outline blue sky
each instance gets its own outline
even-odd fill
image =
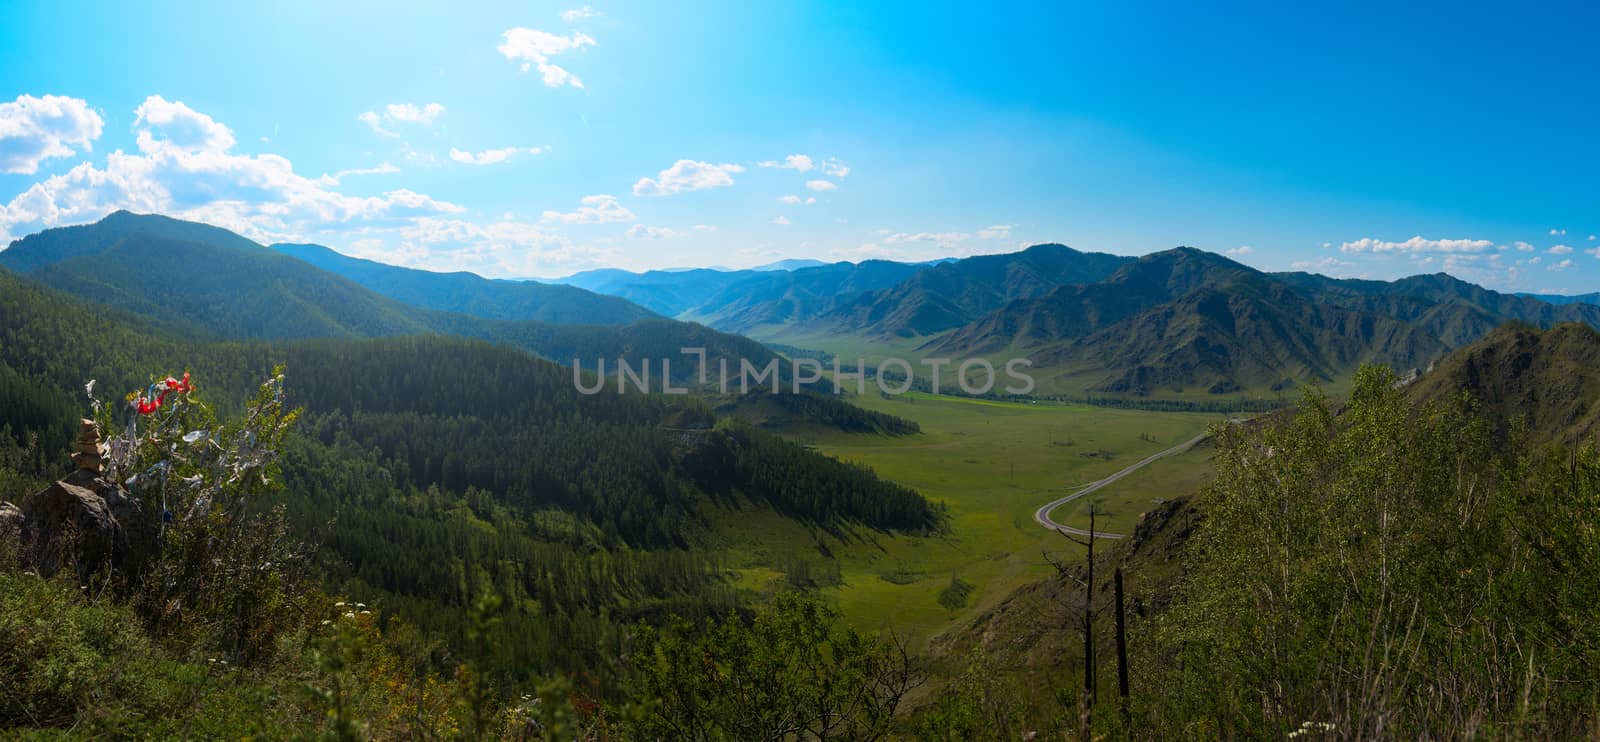
[[[1593,134],[1600,117],[1600,15],[1579,5],[1535,8],[1257,5],[1214,11],[1176,2],[994,7],[932,3],[574,3],[316,3],[8,4],[0,38],[0,237],[91,220],[120,207],[216,222],[264,241],[312,241],[385,262],[498,276],[554,276],[594,267],[745,266],[791,257],[919,259],[1004,251],[1043,240],[1130,255],[1186,244],[1226,253],[1259,268],[1382,278],[1442,270],[1503,290],[1600,291],[1600,151]]]

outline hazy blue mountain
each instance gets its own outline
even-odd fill
[[[1559,305],[1577,303],[1595,304],[1600,305],[1600,292],[1594,292],[1585,294],[1571,295],[1522,293],[1517,295],[1537,299],[1549,303]]]
[[[760,327],[805,322],[827,313],[837,306],[843,297],[851,297],[892,287],[922,271],[920,266],[890,261],[868,260],[857,263],[843,262],[787,271],[755,271],[726,286],[678,316],[702,322],[726,331],[744,333]]]
[[[638,273],[614,269],[592,270],[554,281],[596,292],[625,298],[664,315],[702,322],[727,331],[741,332],[759,326],[826,311],[828,302],[838,297],[890,286],[922,270],[918,265],[872,260],[858,264],[845,262],[790,268],[773,266],[734,271],[707,268],[651,271]]]
[[[674,317],[702,303],[712,295],[739,280],[758,273],[751,271],[726,271],[702,268],[686,270],[635,272],[618,269],[600,269],[582,272],[545,282],[573,286],[597,293],[620,297],[663,315]]]
[[[755,271],[789,271],[828,265],[823,261],[812,259],[785,259],[757,266],[749,269]]]
[[[525,281],[492,280],[467,272],[444,273],[398,267],[374,261],[345,256],[327,247],[311,244],[274,244],[271,249],[349,279],[375,292],[414,306],[493,319],[538,321],[559,324],[624,324],[660,315],[619,297],[600,295],[577,287]]]

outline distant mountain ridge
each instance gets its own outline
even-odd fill
[[[1600,292],[1571,295],[1555,294],[1521,293],[1517,295],[1537,299],[1549,303],[1558,305],[1575,303],[1600,304]]]
[[[833,310],[841,297],[868,293],[894,286],[924,270],[914,265],[884,260],[867,260],[859,263],[844,262],[783,272],[761,272],[734,282],[705,298],[698,305],[678,314],[679,318],[700,321],[724,331],[747,333],[761,327],[795,323],[804,324]]]
[[[375,292],[414,306],[493,319],[512,320],[532,320],[557,324],[625,324],[647,318],[659,318],[658,314],[619,297],[598,294],[571,286],[533,282],[488,279],[469,272],[444,273],[398,267],[374,261],[347,256],[323,246],[311,244],[273,244],[270,248],[351,280]]]
[[[913,263],[879,260],[818,264],[814,261],[784,261],[744,271],[697,269],[636,273],[612,269],[588,271],[557,280],[597,292],[623,297],[668,316],[704,323],[727,332],[763,334],[780,328],[790,332],[859,334],[871,338],[904,338],[926,336],[961,326],[1013,300],[1039,295],[1061,284],[1097,281],[1131,258],[1095,253],[1083,253],[1061,245],[1043,243],[1019,252]]]
[[[835,301],[835,306],[811,322],[812,326],[837,330],[866,328],[868,333],[879,337],[911,337],[926,336],[965,325],[1011,302],[1038,296],[1065,284],[1091,283],[1103,279],[1132,259],[1101,253],[1084,253],[1059,244],[1040,244],[1015,253],[977,256],[935,264],[918,270],[894,286]]]
[[[582,272],[555,281],[600,293],[622,297],[667,316],[705,322],[723,330],[734,331],[817,310],[816,301],[841,294],[865,291],[892,285],[922,270],[921,266],[890,261],[870,260],[859,263],[842,262],[782,269],[773,264],[754,269],[732,271],[707,268],[650,271],[638,273],[616,269],[604,269]]]
[[[575,285],[490,280],[466,273],[431,273],[355,259],[315,245],[262,246],[216,227],[118,212],[94,225],[51,230],[18,241],[0,255],[0,264],[39,282],[137,315],[155,324],[218,338],[364,337],[434,333],[489,339],[564,361],[644,353],[673,357],[680,347],[707,345],[715,355],[764,363],[774,351],[737,333],[800,349],[860,353],[879,346],[917,358],[1027,358],[1051,393],[1130,395],[1270,393],[1310,381],[1333,381],[1369,362],[1421,368],[1513,321],[1546,328],[1571,321],[1600,327],[1600,305],[1577,301],[1556,305],[1533,296],[1500,293],[1439,273],[1386,281],[1338,279],[1307,273],[1266,273],[1205,250],[1182,247],[1133,258],[1045,244],[1010,253],[916,264],[874,260],[825,264],[783,263],[764,270],[587,271],[562,280]]]
[[[1267,274],[1212,253],[1190,248],[1178,248],[1138,258],[1097,283],[1062,286],[1045,296],[1012,303],[931,343],[925,350],[936,355],[1026,354],[1034,363],[1080,379],[1087,391],[1139,394],[1200,388],[1217,394],[1264,387],[1280,389],[1309,380],[1328,381],[1369,361],[1403,368],[1422,366],[1512,320],[1547,326],[1566,321],[1600,325],[1600,307],[1581,304],[1556,306],[1531,298],[1491,291],[1443,274],[1416,276],[1391,282],[1335,279],[1305,273]]]

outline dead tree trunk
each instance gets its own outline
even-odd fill
[[[1129,705],[1129,672],[1126,646],[1124,592],[1122,571],[1119,566],[1114,572],[1115,628],[1118,670],[1118,685],[1121,712],[1123,719],[1125,732],[1131,739],[1131,713]]]
[[[1094,704],[1096,693],[1094,666],[1093,605],[1094,581],[1094,552],[1096,509],[1091,504],[1089,536],[1087,540],[1087,566],[1086,585],[1084,593],[1083,638],[1085,659],[1084,664],[1084,691],[1089,700],[1090,707]]]
[[[1087,551],[1085,579],[1080,582],[1083,592],[1081,628],[1084,654],[1083,675],[1083,687],[1080,699],[1080,720],[1081,738],[1086,742],[1091,739],[1092,709],[1096,701],[1097,690],[1094,633],[1094,545],[1098,507],[1092,503],[1089,511],[1090,523],[1086,538],[1080,538],[1064,530],[1057,531],[1067,539],[1085,547]],[[1077,581],[1066,564],[1057,561],[1047,552],[1046,557],[1062,577]]]

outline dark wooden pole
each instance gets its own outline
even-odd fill
[[[1094,668],[1093,613],[1094,569],[1094,550],[1096,515],[1095,505],[1091,504],[1089,513],[1090,517],[1090,526],[1087,542],[1087,571],[1084,596],[1083,613],[1084,674],[1083,686],[1082,738],[1086,740],[1090,739],[1092,723],[1092,710],[1095,695]]]
[[[1085,663],[1084,689],[1093,704],[1095,694],[1094,673],[1093,608],[1094,576],[1094,550],[1096,511],[1091,504],[1090,515],[1090,525],[1087,552],[1087,575],[1084,602],[1084,639]]]
[[[1114,573],[1114,584],[1116,636],[1120,704],[1126,733],[1131,737],[1131,712],[1129,706],[1129,674],[1126,645],[1123,576],[1119,566]]]

